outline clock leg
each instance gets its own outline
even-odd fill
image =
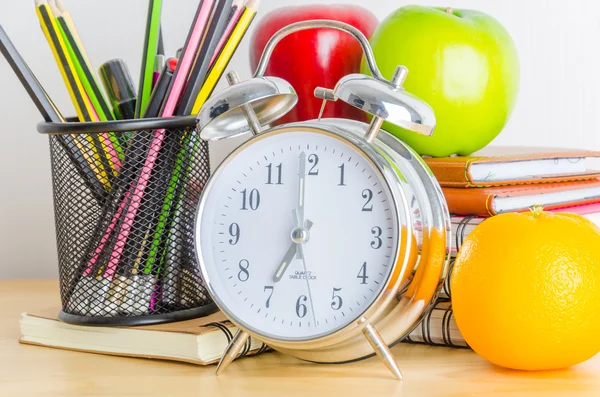
[[[216,371],[216,375],[220,375],[237,357],[240,351],[244,346],[246,342],[250,335],[239,329],[229,344],[220,361],[217,367]]]
[[[363,329],[363,333],[377,355],[383,362],[386,366],[394,375],[398,380],[402,380],[402,375],[400,370],[390,350],[385,342],[380,335],[376,328],[371,324],[367,324],[367,326]]]

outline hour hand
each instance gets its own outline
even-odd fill
[[[280,281],[285,273],[287,269],[294,257],[297,251],[297,243],[292,243],[290,247],[286,253],[284,257],[273,276],[273,282],[276,283]]]

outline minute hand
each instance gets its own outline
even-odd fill
[[[316,314],[314,310],[314,305],[312,296],[306,263],[302,244],[298,244],[297,248],[299,253],[301,254],[301,258],[303,266],[307,289],[309,302],[313,318],[314,323],[312,323],[316,326],[317,325]]]
[[[306,166],[306,156],[305,152],[301,152],[299,158],[299,177],[298,200],[298,205],[297,209],[298,215],[298,223],[295,227],[303,227],[304,223],[304,204],[305,196]]]
[[[304,211],[305,200],[306,178],[306,154],[304,151],[299,154],[299,169],[298,176],[299,174],[298,191],[298,205],[294,216],[297,228],[301,228],[305,226],[304,223],[305,212]],[[299,260],[303,258],[303,250],[297,249],[296,252],[296,256]]]

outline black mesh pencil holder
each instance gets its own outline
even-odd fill
[[[194,221],[197,203],[210,174],[208,147],[194,127],[194,117],[178,117],[166,119],[147,119],[89,123],[39,123],[39,133],[49,134],[62,310],[58,317],[67,323],[93,325],[142,325],[189,319],[213,313],[217,310],[200,278],[194,251]]]

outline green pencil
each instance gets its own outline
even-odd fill
[[[157,260],[160,249],[161,243],[166,236],[168,219],[172,211],[173,205],[181,200],[181,197],[175,197],[178,190],[181,191],[179,184],[183,182],[181,176],[186,159],[191,153],[187,153],[189,149],[191,135],[191,131],[187,131],[182,139],[181,148],[177,156],[173,172],[170,179],[167,191],[165,195],[156,228],[152,238],[152,243],[149,249],[148,258],[144,267],[144,273],[149,274],[153,269],[154,265]]]
[[[154,70],[154,63],[159,47],[160,25],[162,0],[149,0],[149,4],[145,36],[144,49],[141,68],[139,85],[138,86],[138,92],[135,115],[136,118],[141,118],[148,104],[151,95]]]

